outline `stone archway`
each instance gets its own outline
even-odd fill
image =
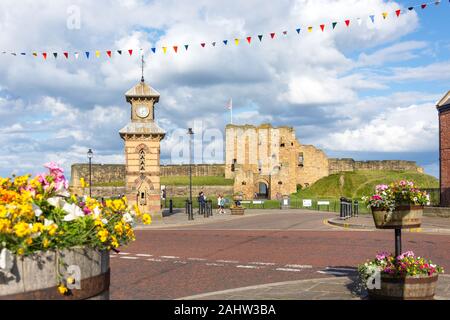
[[[255,192],[256,194],[258,199],[269,199],[270,195],[269,183],[267,181],[263,180],[258,180],[255,186]]]

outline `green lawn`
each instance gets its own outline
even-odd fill
[[[226,179],[222,176],[202,176],[200,177],[192,177],[192,184],[195,186],[232,186],[235,180],[231,179]],[[161,185],[180,186],[184,186],[189,185],[189,176],[166,176],[161,178]]]

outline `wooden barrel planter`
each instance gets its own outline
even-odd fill
[[[13,267],[9,275],[0,273],[0,300],[83,300],[87,299],[91,300],[109,300],[109,294],[110,275],[109,260],[109,251],[101,251],[85,248],[73,248],[59,251],[53,251],[41,252],[25,257],[20,257],[16,256]],[[68,274],[68,267],[73,266],[80,271],[79,284],[80,289],[71,289],[69,295],[61,295],[57,288],[59,284],[57,274],[58,263],[60,266],[60,274],[64,275]]]
[[[231,215],[244,215],[245,211],[245,208],[241,207],[237,208],[233,208],[229,209],[231,210]]]
[[[382,209],[376,208],[372,208],[372,213],[374,221],[376,228],[381,229],[394,229],[415,228],[419,228],[421,225],[423,213],[423,206],[411,206],[407,205],[405,206],[399,206],[395,209],[390,217],[388,211]]]
[[[384,274],[381,274],[381,289],[368,289],[369,299],[378,300],[432,300],[435,294],[438,278],[438,274],[431,276],[423,276],[415,277],[411,276],[403,277],[396,277]]]

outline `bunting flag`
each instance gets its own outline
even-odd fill
[[[79,56],[79,52],[70,53],[67,51],[53,52],[40,52],[32,51],[31,53],[23,52],[3,51],[3,55],[9,54],[15,57],[20,56],[30,56],[37,57],[42,53],[43,60],[47,60],[48,55],[52,54],[56,60],[59,54],[60,57],[64,56],[69,61],[69,55],[73,55],[78,60]],[[399,9],[383,12],[381,14],[384,20],[388,18],[389,14],[398,18],[401,19],[401,16],[406,16],[408,12],[420,8],[424,10],[431,7],[434,3],[437,6],[442,2],[439,0],[432,1],[408,7],[407,10]],[[86,59],[90,59],[90,53],[93,52],[98,59],[103,51],[110,58],[112,58],[113,51],[109,49],[104,51],[98,50],[84,51]],[[250,46],[252,39],[251,35],[241,39],[237,38],[234,38],[234,43],[238,46],[240,41],[245,39]],[[159,47],[165,55],[168,48],[172,47],[175,53],[178,53],[178,45]],[[374,14],[368,16],[373,25],[380,20],[374,18],[378,16]],[[321,31],[326,32],[328,23],[324,23],[319,25]],[[354,18],[359,26],[361,26],[363,19],[359,16],[358,18]],[[334,30],[340,21],[331,22],[332,30]],[[276,32],[270,32],[269,34],[271,39],[275,39],[276,35]],[[311,33],[315,26],[307,26],[307,31]],[[262,33],[257,35],[257,36],[261,43],[264,37]],[[295,30],[299,36],[302,27],[298,26]],[[344,20],[346,26],[349,27],[351,20],[349,19]],[[289,31],[285,30],[281,31],[284,36],[288,36]],[[133,54],[133,49],[126,49],[131,57]],[[157,48],[153,47],[150,51],[156,54]],[[218,42],[214,41],[210,43],[214,48]],[[206,42],[201,42],[201,47],[206,48]],[[223,44],[227,46],[229,40],[223,40]],[[120,55],[122,55],[123,50],[115,50]],[[184,47],[188,52],[189,44],[185,44]],[[140,51],[142,54],[142,49],[135,49]],[[80,52],[83,56],[83,51]]]

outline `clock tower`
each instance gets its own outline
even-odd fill
[[[119,131],[120,136],[125,142],[126,176],[126,194],[130,207],[137,204],[142,213],[148,213],[154,216],[161,216],[160,163],[160,141],[165,137],[165,132],[155,123],[154,109],[155,105],[159,100],[160,94],[145,82],[143,76],[141,81],[125,94],[126,100],[131,106],[131,120],[124,128]]]

